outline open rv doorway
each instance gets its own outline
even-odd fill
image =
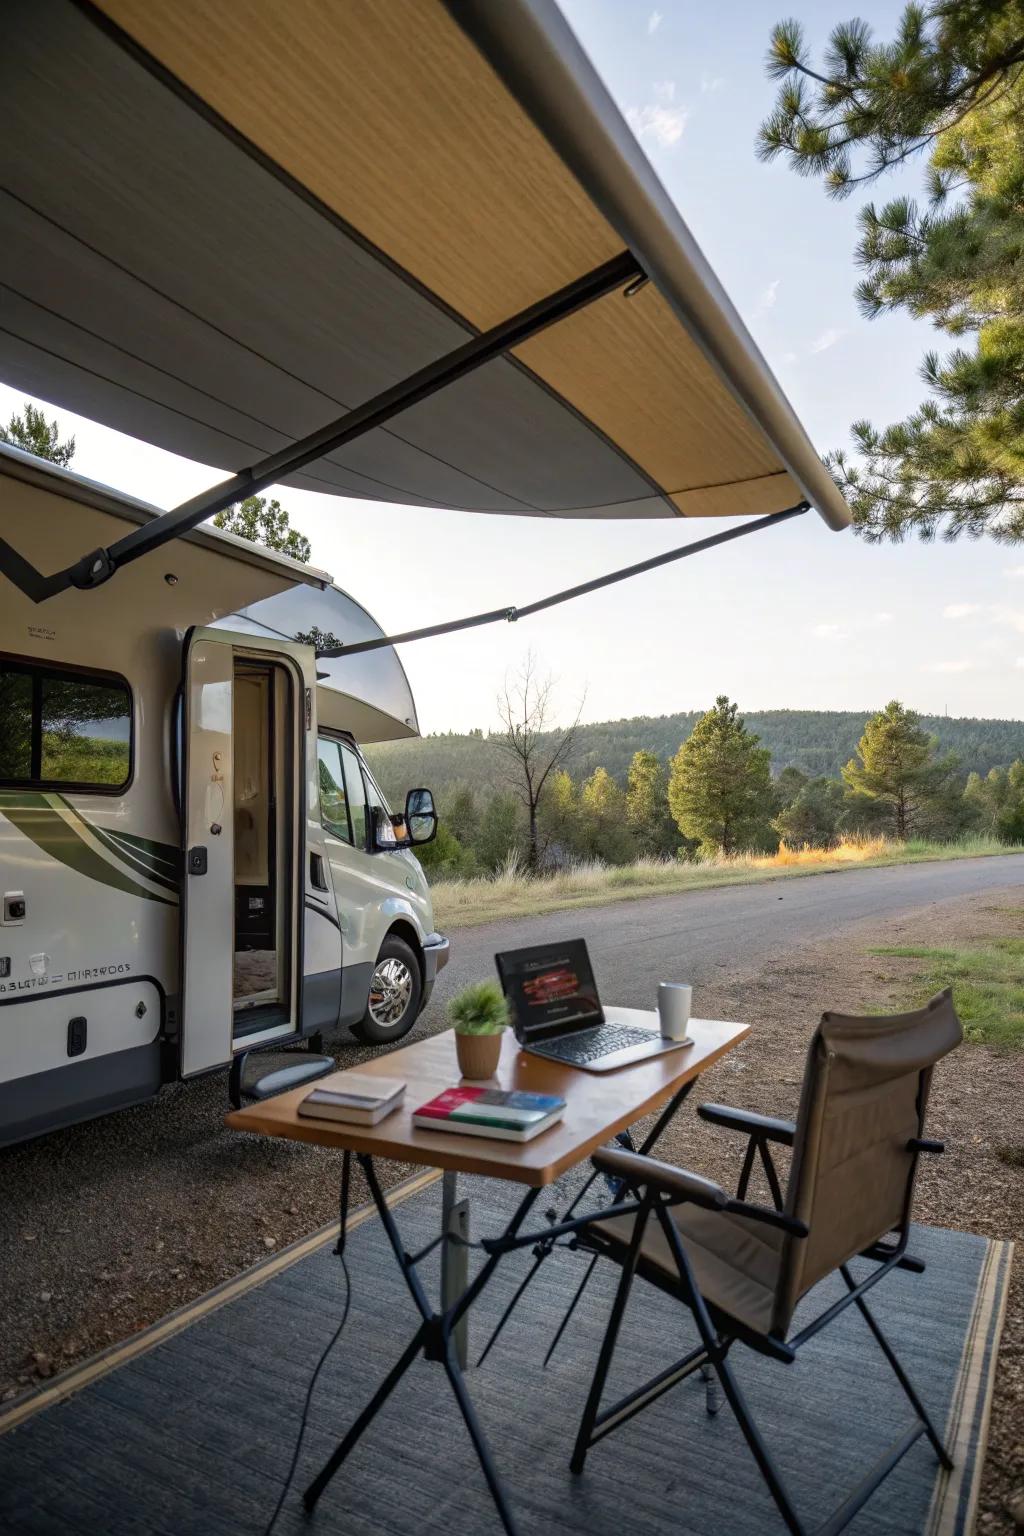
[[[185,887],[182,980],[182,1072],[186,1076],[228,1063],[235,1051],[294,1035],[298,1029],[299,967],[296,962],[300,921],[300,807],[303,680],[291,656],[272,653],[253,640],[238,645],[221,632],[195,631],[187,649],[185,691]]]

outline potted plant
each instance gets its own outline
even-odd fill
[[[493,1076],[497,1069],[501,1051],[501,1036],[510,1021],[507,1002],[498,982],[489,980],[471,984],[449,1001],[447,1011],[448,1018],[454,1029],[458,1062],[462,1075],[469,1080],[480,1080]]]

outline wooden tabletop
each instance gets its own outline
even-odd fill
[[[372,1128],[299,1117],[296,1107],[311,1089],[309,1085],[228,1114],[225,1122],[233,1128],[363,1153],[392,1160],[499,1178],[533,1187],[546,1186],[621,1130],[663,1105],[684,1084],[693,1079],[748,1036],[748,1024],[694,1018],[688,1027],[694,1045],[599,1075],[520,1051],[511,1029],[505,1033],[498,1072],[487,1086],[561,1095],[567,1106],[562,1120],[526,1144],[417,1128],[411,1122],[412,1113],[441,1091],[461,1082],[452,1030],[432,1036],[381,1057],[373,1058],[350,1070],[404,1078],[407,1085],[403,1105]],[[657,1014],[619,1008],[606,1010],[617,1021],[657,1029]]]

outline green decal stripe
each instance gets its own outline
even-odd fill
[[[114,867],[93,850],[46,800],[43,795],[32,792],[0,792],[0,810],[15,827],[46,854],[84,877],[134,896],[169,905],[177,903],[137,883],[125,870]]]
[[[163,888],[176,893],[179,888],[176,881],[157,871],[133,852],[121,847],[111,834],[92,823],[84,822],[88,830],[126,869],[131,870]]]
[[[75,826],[80,829],[79,835],[89,848],[89,836],[101,845],[116,862],[115,867],[130,877],[141,878],[177,895],[177,884],[161,876],[155,876],[132,855],[125,854],[103,829],[87,821],[80,813],[64,796],[51,793],[47,798],[50,805],[60,813],[65,813],[64,820],[70,817]]]
[[[182,862],[181,850],[173,845],[167,845],[145,838],[126,833],[112,831],[108,834],[117,844],[141,862],[162,873],[168,878],[176,878],[180,873]]]

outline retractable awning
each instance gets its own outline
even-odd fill
[[[174,0],[7,0],[0,67],[4,120],[0,160],[0,377],[33,394],[232,474],[223,485],[126,540],[46,576],[0,546],[0,569],[38,600],[70,585],[96,586],[126,561],[274,480],[354,497],[534,516],[627,518],[764,515],[809,502],[834,529],[850,515],[797,418],[553,1],[549,0]]]

